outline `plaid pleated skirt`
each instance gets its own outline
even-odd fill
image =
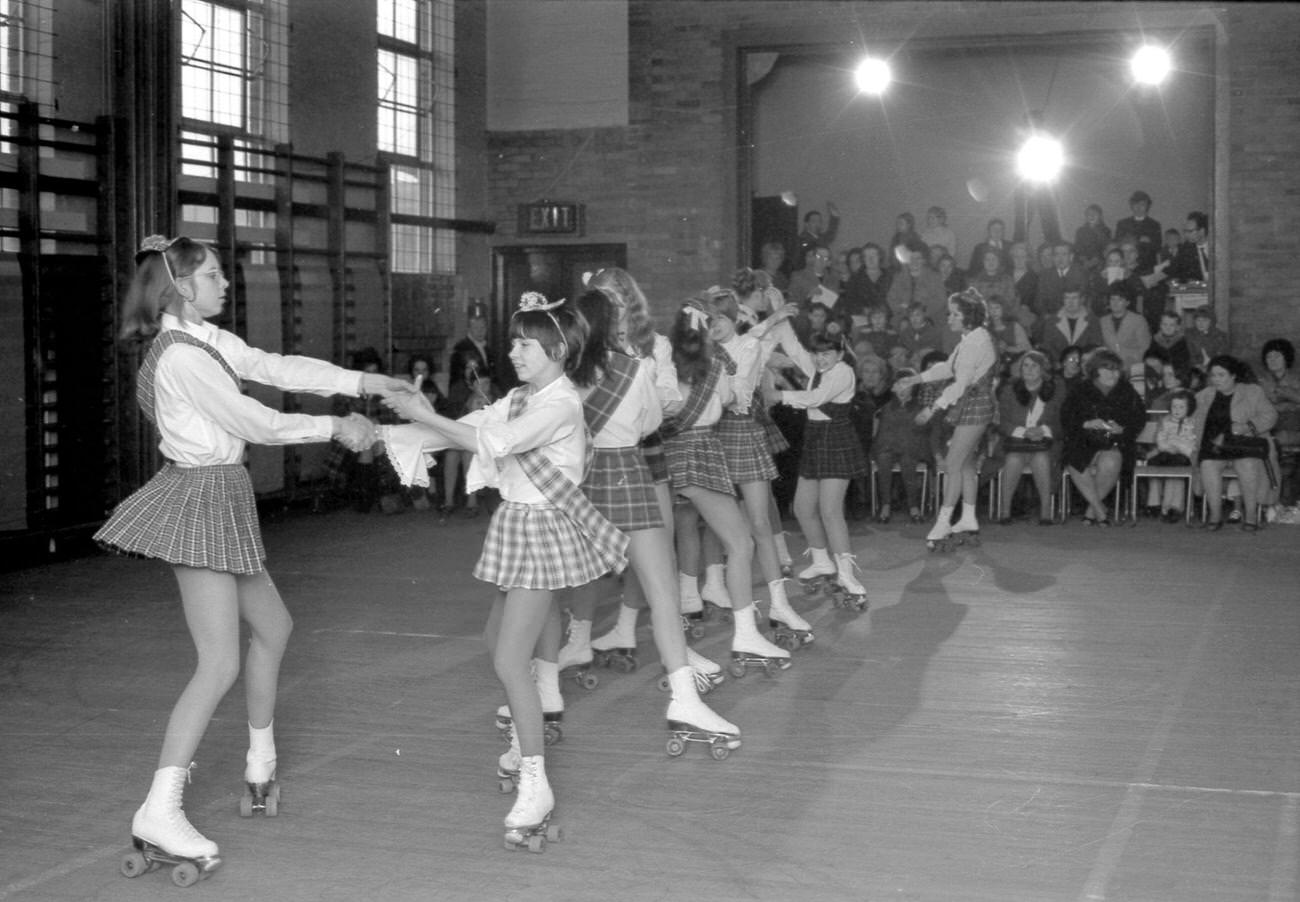
[[[776,424],[767,408],[757,402],[754,408],[754,419],[763,429],[767,444],[767,449],[772,456],[788,450],[791,446],[784,434]]]
[[[952,426],[985,425],[992,422],[996,409],[990,382],[986,380],[980,380],[970,385],[954,405],[948,416],[948,421]]]
[[[653,483],[668,483],[670,479],[664,448],[663,439],[658,430],[643,438],[640,446],[652,479]]]
[[[582,491],[601,514],[623,533],[665,526],[658,504],[651,475],[640,447],[594,448],[588,475],[581,486]]]
[[[172,564],[238,574],[253,574],[263,571],[265,556],[248,469],[239,464],[195,467],[186,467],[168,463],[146,484],[121,502],[94,538],[103,548],[120,553],[163,560]]]
[[[773,461],[764,429],[753,417],[744,417],[724,414],[714,429],[722,446],[729,476],[735,484],[769,481],[777,477],[778,471]]]
[[[805,425],[798,474],[800,478],[815,479],[850,479],[866,475],[869,471],[869,464],[852,422],[846,417],[839,417],[829,420],[808,420]]]
[[[664,440],[664,446],[671,486],[675,491],[694,486],[729,495],[734,495],[733,483],[728,470],[724,452],[712,426],[690,428]]]
[[[523,588],[551,590],[584,585],[604,575],[609,569],[571,519],[552,504],[526,504],[504,501],[497,508],[490,522],[482,553],[473,571],[473,577],[504,589]]]

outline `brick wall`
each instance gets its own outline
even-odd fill
[[[1300,344],[1300,309],[1290,287],[1300,281],[1300,227],[1297,199],[1300,187],[1300,5],[1001,3],[996,4],[781,2],[671,3],[635,0],[629,6],[630,126],[616,129],[498,133],[488,136],[488,215],[503,225],[493,243],[514,241],[514,204],[544,198],[586,202],[589,241],[627,241],[629,265],[663,318],[676,300],[724,277],[737,263],[733,89],[726,81],[726,51],[737,40],[822,43],[865,35],[933,38],[1148,28],[1222,24],[1227,50],[1229,149],[1226,209],[1218,210],[1218,230],[1227,229],[1233,263],[1228,274],[1229,326],[1237,352],[1249,357],[1270,334],[1286,334]]]

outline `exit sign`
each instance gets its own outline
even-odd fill
[[[540,201],[533,203],[519,205],[519,233],[524,234],[583,235],[585,226],[584,217],[584,205],[572,203]]]

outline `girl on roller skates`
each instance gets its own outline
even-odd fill
[[[788,600],[771,515],[774,504],[770,482],[778,475],[769,448],[767,428],[759,421],[757,411],[765,408],[766,400],[760,394],[767,355],[758,338],[738,331],[738,302],[733,292],[717,289],[710,292],[710,337],[732,380],[733,398],[724,408],[715,430],[723,449],[730,478],[740,491],[744,509],[754,541],[759,568],[769,589],[770,605],[769,614],[778,644],[791,649],[811,643],[814,637],[809,623],[792,608]]]
[[[733,606],[732,674],[740,677],[751,664],[770,672],[790,667],[790,653],[767,640],[758,630],[751,580],[753,542],[748,525],[735,498],[732,478],[727,468],[725,455],[714,429],[724,407],[732,398],[731,380],[726,375],[722,361],[714,355],[709,335],[710,318],[702,299],[692,298],[678,311],[671,333],[674,362],[685,401],[682,409],[662,426],[672,490],[694,508],[723,544],[726,556],[725,571],[726,590]]]
[[[649,369],[637,358],[617,350],[618,309],[610,293],[596,289],[583,293],[577,307],[589,323],[590,333],[572,377],[584,402],[584,412],[595,452],[582,489],[598,510],[628,537],[631,571],[624,579],[638,582],[650,607],[653,632],[672,693],[667,715],[669,727],[679,738],[722,743],[729,751],[740,746],[739,730],[700,701],[694,671],[688,663],[685,640],[680,625],[671,540],[638,441],[661,424],[662,414]],[[573,591],[569,598],[575,622],[590,621],[599,590],[594,584]],[[635,619],[620,651],[629,657],[635,649]]]
[[[233,685],[240,672],[240,620],[249,624],[251,635],[244,671],[250,741],[244,778],[259,802],[278,797],[273,721],[280,665],[293,622],[264,564],[265,558],[249,475],[241,462],[248,442],[273,445],[339,440],[356,452],[373,444],[373,426],[358,414],[346,418],[280,413],[241,393],[239,380],[247,378],[288,391],[357,396],[380,393],[411,393],[411,385],[382,375],[350,371],[316,359],[265,353],[205,321],[222,313],[228,284],[215,251],[192,238],[147,237],[136,257],[138,269],[123,301],[121,337],[134,342],[150,338],[137,379],[137,398],[143,414],[157,429],[164,467],[144,486],[121,502],[94,538],[108,549],[171,563],[180,590],[182,609],[199,657],[195,672],[170,713],[151,789],[131,822],[137,857],[123,871],[134,877],[146,864],[186,862],[206,873],[219,864],[218,846],[191,826],[181,806],[192,758],[218,704]]]
[[[950,330],[962,335],[956,347],[945,361],[934,364],[918,375],[898,380],[894,388],[901,391],[920,383],[953,380],[936,398],[917,415],[917,424],[925,426],[937,412],[945,411],[953,432],[943,459],[944,492],[936,521],[926,540],[931,550],[946,549],[951,545],[950,537],[978,539],[979,526],[975,508],[978,489],[977,453],[987,426],[992,422],[996,408],[991,389],[999,358],[993,340],[985,326],[987,310],[983,299],[974,288],[949,296],[947,322]],[[959,498],[963,504],[960,520],[954,525],[951,520]]]
[[[587,285],[607,291],[618,309],[617,344],[640,361],[649,372],[663,415],[679,412],[683,404],[683,396],[678,381],[672,346],[667,337],[655,331],[647,300],[633,276],[622,268],[610,267],[596,272]],[[643,585],[637,578],[624,580],[623,596],[614,628],[590,642],[584,656],[589,658],[592,652],[616,653],[636,646],[635,628],[639,612],[648,606]],[[671,551],[674,538],[673,498],[662,436],[657,428],[641,440],[640,447],[649,472]],[[725,678],[721,666],[687,646],[686,654],[700,692],[706,692]],[[678,569],[677,610],[683,615],[701,611],[702,603],[694,577],[686,578]],[[575,617],[571,620],[567,655],[576,660],[584,657],[581,647],[590,631],[590,623]],[[566,660],[566,649],[561,649],[561,660]]]
[[[843,503],[851,480],[869,474],[869,465],[849,413],[856,389],[856,378],[853,368],[845,361],[842,336],[813,332],[806,347],[798,341],[788,319],[797,309],[789,305],[762,325],[774,324],[765,332],[766,340],[776,343],[811,380],[808,389],[800,391],[770,391],[769,401],[804,410],[806,420],[793,508],[806,540],[813,564],[798,575],[805,588],[813,591],[831,585],[837,601],[861,611],[866,607],[866,592],[855,573],[856,563],[851,551]]]
[[[520,755],[517,798],[505,821],[507,846],[521,846],[550,831],[548,824],[555,800],[545,772],[542,701],[532,671],[534,649],[540,644],[558,649],[560,624],[552,596],[557,589],[585,585],[607,572],[623,570],[628,539],[599,514],[579,489],[588,446],[581,401],[567,374],[580,358],[588,329],[581,315],[562,301],[551,304],[540,293],[525,292],[510,324],[510,359],[524,385],[511,391],[508,396],[457,421],[442,417],[419,395],[391,399],[385,403],[415,424],[382,429],[388,457],[405,485],[427,480],[426,454],[451,446],[474,453],[466,489],[497,486],[503,499],[492,518],[474,576],[499,588],[485,631],[496,672],[506,691],[513,735]]]

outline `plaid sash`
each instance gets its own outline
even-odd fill
[[[738,370],[738,364],[725,348],[720,345],[715,345],[715,357],[720,360],[728,375],[734,376]]]
[[[611,353],[603,369],[603,377],[584,401],[583,410],[588,430],[593,437],[600,433],[619,406],[633,383],[640,364],[639,359],[620,353]]]
[[[569,519],[590,544],[600,560],[614,572],[621,572],[627,565],[626,553],[630,539],[615,527],[596,509],[582,492],[537,448],[515,453],[523,470],[536,488]],[[512,392],[508,415],[509,420],[521,414],[532,391],[532,386],[526,385]]]
[[[665,420],[659,431],[663,437],[668,438],[694,426],[704,411],[715,390],[723,368],[723,362],[715,356],[710,363],[709,369],[705,378],[693,386],[682,409],[675,417]]]
[[[136,400],[143,414],[151,423],[156,424],[154,379],[157,365],[162,353],[165,349],[178,342],[199,347],[215,359],[232,379],[238,389],[241,383],[238,376],[229,364],[216,349],[180,330],[170,329],[163,332],[152,341],[137,376]]]

